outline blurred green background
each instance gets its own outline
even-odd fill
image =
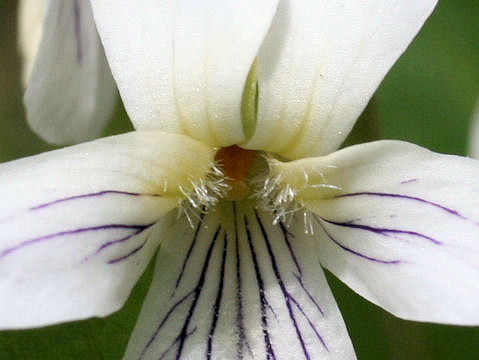
[[[350,143],[379,138],[389,138],[407,140],[440,152],[466,155],[470,119],[479,90],[479,0],[442,0],[414,42],[388,75],[348,141]],[[333,277],[328,276],[347,325],[359,359],[421,359],[479,359],[479,328],[460,327],[417,323],[398,319],[360,298]],[[94,319],[35,330],[0,332],[0,360],[44,360],[95,359],[116,360],[121,358],[151,277],[151,265],[136,287],[126,306],[119,312],[105,319]],[[19,67],[20,60],[16,48],[16,0],[0,0],[0,162],[38,153],[52,148],[33,134],[26,125],[22,101]],[[120,103],[106,134],[123,132],[132,128]]]

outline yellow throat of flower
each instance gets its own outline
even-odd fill
[[[253,164],[253,163],[258,155],[258,151],[243,149],[235,145],[231,146],[225,147],[219,149],[215,156],[215,160],[220,166],[226,181],[230,188],[224,198],[228,200],[239,200],[245,198],[251,193],[247,182],[249,173]]]

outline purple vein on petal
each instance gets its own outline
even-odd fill
[[[255,216],[264,240],[271,263],[274,275],[283,295],[290,319],[292,323],[301,346],[305,359],[311,360],[312,358],[306,347],[306,343],[304,339],[293,310],[292,304],[298,304],[297,302],[287,289],[282,278],[280,270],[270,242],[269,238],[262,221],[257,211],[255,211]],[[324,340],[319,333],[308,317],[304,314],[309,323],[325,350],[329,352],[329,350]]]
[[[411,178],[413,179],[404,180],[399,183],[401,184],[407,184],[415,182],[419,180],[418,178]]]
[[[88,198],[101,197],[107,195],[113,194],[129,196],[137,197],[142,196],[147,196],[158,197],[162,195],[156,194],[146,194],[131,192],[115,190],[104,190],[98,192],[83,194],[57,199],[49,202],[37,205],[28,209],[29,211],[33,211],[52,206],[61,203],[79,199],[84,199]]]
[[[311,301],[320,313],[323,317],[324,316],[324,312],[317,301],[316,300],[312,295],[305,285],[302,279],[299,275],[295,274],[294,274],[301,287]]]
[[[103,243],[94,253],[83,258],[81,262],[85,262],[87,261],[92,257],[97,255],[105,249],[113,245],[125,242],[134,237],[140,234],[155,224],[156,223],[152,223],[150,224],[145,226],[137,229],[132,233],[123,237]]]
[[[115,264],[129,258],[135,254],[143,248],[147,241],[146,239],[144,242],[126,254],[116,258],[112,259],[107,262],[107,264]]]
[[[149,350],[151,346],[158,337],[165,323],[177,308],[180,305],[185,302],[188,297],[193,296],[193,299],[189,308],[186,319],[184,321],[180,332],[166,349],[158,358],[161,359],[172,349],[175,344],[179,344],[175,359],[177,360],[181,358],[181,354],[186,340],[193,331],[189,332],[188,327],[192,318],[204,284],[212,253],[222,227],[218,227],[208,248],[207,252],[197,284],[190,291],[174,304],[169,309],[163,318],[138,357],[138,360],[142,360]]]
[[[293,248],[289,240],[289,236],[294,236],[288,230],[282,221],[279,221],[280,227],[283,234],[283,237],[287,246],[291,256],[299,273],[300,274],[293,274],[299,283],[301,287],[311,301],[318,310],[322,316],[324,316],[324,312],[305,285],[302,279],[302,270],[300,266]]]
[[[113,190],[105,190],[97,192],[77,195],[68,197],[57,199],[28,208],[26,211],[30,212],[39,210],[50,207],[55,205],[74,200],[92,198],[96,197],[100,197],[111,194],[123,195],[127,196],[138,197],[161,197],[161,194],[152,194],[129,192],[125,191]],[[17,213],[0,219],[0,223],[6,222],[14,219],[21,215],[21,213]]]
[[[175,360],[181,359],[181,355],[188,335],[188,328],[194,313],[203,288],[207,273],[210,262],[211,256],[218,237],[222,227],[218,227],[210,244],[202,270],[196,287],[195,288],[193,301],[191,305],[179,336],[180,339],[178,349],[176,355]]]
[[[303,316],[306,320],[317,337],[318,339],[322,344],[325,349],[329,352],[329,350],[324,340],[320,334],[316,327],[304,310],[299,302],[288,292],[288,296],[293,303]]]
[[[402,261],[400,260],[384,260],[372,257],[359,252],[348,247],[343,244],[337,240],[328,232],[323,224],[324,221],[316,216],[314,216],[314,218],[330,240],[339,247],[347,252],[364,259],[378,263],[386,264],[389,265],[393,265],[402,263]]]
[[[261,321],[263,336],[265,344],[266,360],[276,360],[276,356],[272,345],[271,338],[269,331],[268,318],[266,312],[267,301],[265,293],[264,281],[260,270],[258,261],[255,249],[253,242],[249,224],[248,217],[244,215],[244,222],[247,238],[248,244],[250,251],[251,259],[253,263],[254,268],[257,282],[258,286],[260,303]]]
[[[27,240],[26,240],[15,246],[6,249],[0,252],[0,258],[4,257],[22,248],[41,242],[48,240],[70,235],[75,235],[83,233],[115,229],[127,229],[140,230],[151,225],[138,225],[116,224],[108,224],[104,225],[90,227],[80,228],[58,232]]]
[[[239,242],[238,225],[237,211],[235,202],[232,202],[232,208],[234,220],[234,228],[235,250],[235,263],[236,267],[235,271],[236,279],[236,301],[237,313],[236,320],[238,331],[238,340],[236,345],[237,349],[236,354],[236,359],[241,360],[244,358],[243,351],[245,345],[252,355],[251,349],[247,341],[244,324],[243,303],[242,289],[243,283],[241,275],[241,263]]]
[[[391,193],[373,192],[369,192],[365,191],[363,192],[347,193],[334,196],[333,198],[343,198],[363,196],[380,197],[384,197],[402,199],[414,201],[429,205],[444,211],[448,213],[464,220],[472,221],[466,217],[455,210],[442,205],[438,203],[423,199],[418,197],[406,195]],[[478,223],[474,222],[475,224],[479,225]]]
[[[181,281],[185,271],[188,262],[190,258],[197,241],[201,227],[202,226],[205,214],[205,211],[201,211],[200,218],[197,225],[192,241],[188,250],[185,258],[183,262],[182,267],[179,274],[175,284],[175,288],[172,294],[173,297],[175,293],[175,290],[179,288],[178,287]]]
[[[173,305],[168,311],[157,327],[147,343],[143,349],[138,359],[139,360],[141,360],[149,349],[154,341],[155,341],[159,333],[166,322],[173,313],[177,308],[179,306],[182,304],[194,293],[195,289],[194,289],[190,291],[176,302]]]
[[[409,235],[421,238],[429,241],[437,245],[442,245],[442,242],[431,237],[418,232],[413,231],[396,229],[388,228],[383,228],[375,227],[363,224],[357,224],[350,221],[344,222],[338,222],[327,219],[323,217],[320,217],[324,222],[341,227],[353,228],[371,232],[388,237],[389,237],[389,234],[398,234]]]
[[[222,254],[221,258],[220,281],[218,286],[218,290],[215,302],[213,308],[213,319],[209,331],[207,344],[206,355],[206,359],[210,360],[212,355],[213,349],[213,339],[215,334],[216,328],[218,322],[224,286],[225,276],[226,252],[227,252],[228,240],[226,232],[224,235],[224,241]]]
[[[158,357],[158,360],[163,360],[164,358],[175,345],[181,340],[179,336],[169,345],[169,347],[165,350],[164,350],[162,354]],[[189,337],[196,332],[197,328],[198,327],[194,327],[193,329],[186,334],[185,338],[187,338]]]
[[[119,262],[123,261],[129,258],[141,250],[146,244],[150,238],[151,235],[151,231],[147,236],[145,240],[138,246],[124,255],[121,256],[110,260],[106,263],[109,264],[115,264]]]
[[[289,236],[293,236],[292,235],[287,229],[285,225],[281,220],[279,223],[283,236],[283,238],[288,249],[290,253],[292,259],[300,275],[302,275],[302,270],[300,266],[293,248],[292,247],[291,243],[289,240]]]
[[[279,320],[277,314],[274,309],[271,305],[267,299],[265,299],[266,306],[271,313],[275,319],[275,320],[279,322]]]

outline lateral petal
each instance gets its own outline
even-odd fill
[[[173,224],[166,235],[157,259],[155,276],[125,355],[124,360],[175,359],[270,359],[285,360],[308,359],[355,359],[354,352],[340,314],[315,255],[313,239],[304,235],[302,224],[295,224],[288,229],[282,222],[274,226],[272,214],[254,210],[253,204],[246,202],[222,203],[215,213],[204,214],[192,229],[184,219]]]
[[[186,191],[209,171],[214,155],[211,149],[184,136],[154,132],[134,132],[67,148],[0,165],[0,300],[0,328],[25,328],[96,316],[104,316],[120,308],[154,252],[160,238],[161,225],[155,225],[167,212],[176,207],[183,197],[180,185]]]
[[[192,0],[171,0],[161,1],[139,0],[91,0],[95,16],[110,64],[127,110],[136,128],[142,130],[158,130],[184,134],[216,146],[232,145],[244,140],[243,127],[241,119],[241,101],[247,75],[274,14],[278,0],[255,1],[213,0],[202,1]]]
[[[115,102],[116,94],[115,86],[99,39],[89,1],[77,0],[50,0],[46,4],[41,40],[37,50],[34,39],[39,37],[38,17],[43,15],[33,13],[41,10],[35,0],[21,2],[22,12],[19,20],[26,23],[20,26],[25,29],[21,38],[25,64],[24,69],[24,78],[28,84],[24,97],[27,119],[30,126],[38,135],[48,142],[56,144],[77,143],[98,137],[109,119]]]
[[[479,293],[479,181],[479,162],[468,158],[438,154],[408,143],[396,141],[381,141],[350,147],[324,157],[300,160],[281,165],[285,182],[303,181],[302,189],[297,191],[297,200],[314,213],[312,221],[318,238],[321,263],[354,290],[369,300],[400,317],[411,320],[469,325],[479,324],[477,300]]]
[[[278,12],[259,52],[257,62],[257,74],[259,93],[256,133],[244,146],[251,149],[259,149],[280,154],[289,159],[328,154],[339,147],[386,73],[412,40],[436,4],[436,0],[403,1],[381,0],[356,1],[352,0],[285,0],[280,2]]]

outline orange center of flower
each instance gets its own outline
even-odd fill
[[[219,149],[215,156],[215,159],[219,164],[223,172],[227,182],[231,187],[226,196],[226,199],[231,200],[238,200],[244,198],[249,194],[249,190],[247,182],[247,178],[250,170],[257,155],[257,151],[243,149],[235,145]]]

